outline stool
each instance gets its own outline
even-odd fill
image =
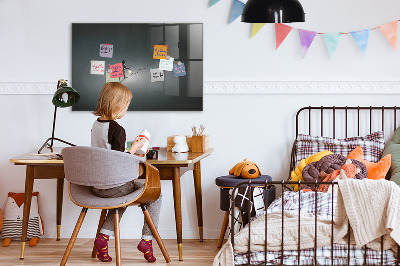
[[[230,189],[233,189],[237,184],[251,180],[252,181],[261,181],[265,182],[266,180],[273,181],[271,177],[267,175],[262,175],[254,179],[246,179],[232,175],[228,175],[226,176],[221,176],[216,178],[215,181],[216,185],[220,187],[220,209],[225,212],[225,214],[217,247],[220,248],[224,239],[229,220],[230,210],[230,201],[229,197]],[[268,188],[268,193],[267,206],[272,203],[275,199],[275,186],[271,186]],[[261,185],[254,185],[255,188]]]

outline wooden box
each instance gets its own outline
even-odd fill
[[[167,151],[172,151],[172,149],[175,145],[174,141],[173,140],[176,135],[174,135],[167,138]],[[189,151],[192,151],[191,142],[192,144],[192,136],[186,136],[186,141],[189,147]]]
[[[191,144],[192,148],[191,151],[194,152],[204,152],[208,150],[209,148],[209,135],[205,135],[201,136],[192,136]]]

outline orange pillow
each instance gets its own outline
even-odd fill
[[[356,147],[353,151],[346,157],[350,159],[355,159],[365,164],[367,168],[368,172],[368,179],[372,179],[376,180],[385,178],[387,173],[388,172],[391,165],[391,154],[388,154],[382,158],[379,162],[375,163],[367,161],[363,159],[363,151],[361,146]]]

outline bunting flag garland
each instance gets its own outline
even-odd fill
[[[302,48],[302,58],[304,58],[307,52],[315,37],[317,33],[318,32],[309,31],[300,29],[298,30],[299,32],[300,40]]]
[[[231,23],[235,20],[240,16],[241,16],[243,10],[245,5],[244,3],[238,0],[234,0],[233,3],[231,14],[230,18],[229,23]]]
[[[335,51],[336,51],[339,41],[340,38],[342,34],[340,33],[325,33],[327,34],[323,34],[324,39],[329,53],[331,57],[332,59]]]
[[[293,28],[284,24],[279,23],[275,23],[276,41],[276,49],[278,49],[278,48],[290,32],[292,29]]]
[[[330,57],[333,58],[338,46],[341,36],[344,35],[351,34],[362,54],[365,55],[368,45],[371,30],[380,30],[395,51],[397,48],[398,20],[396,20],[379,26],[357,31],[325,33],[295,28],[281,23],[275,23],[275,28],[276,48],[277,50],[292,30],[298,30],[302,49],[302,58],[304,58],[317,34],[323,36]],[[232,0],[232,7],[229,18],[229,24],[231,24],[240,17],[244,9],[246,0]],[[252,23],[252,28],[251,39],[264,27],[266,23]],[[221,0],[209,0],[209,7],[213,6]]]
[[[395,51],[397,48],[397,37],[398,25],[398,21],[392,21],[394,22],[387,23],[378,27],[380,31],[381,31],[388,41]]]
[[[266,23],[252,23],[252,31],[251,38],[253,38]]]
[[[364,30],[351,32],[352,35],[357,44],[361,51],[364,56],[367,48],[370,33],[370,29],[366,29]]]
[[[215,4],[221,0],[210,0],[209,8],[210,7],[211,7]]]

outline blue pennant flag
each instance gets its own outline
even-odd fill
[[[357,44],[361,51],[363,55],[365,54],[368,44],[369,37],[370,33],[370,29],[365,29],[367,30],[357,31],[351,32],[352,35]]]
[[[211,7],[215,4],[221,0],[210,0],[209,8],[210,7]]]
[[[328,51],[331,57],[332,58],[337,48],[341,34],[339,33],[325,33],[323,35]]]
[[[231,23],[235,20],[240,16],[241,16],[243,10],[245,5],[244,3],[238,0],[233,0],[233,4],[230,18],[229,23]]]

